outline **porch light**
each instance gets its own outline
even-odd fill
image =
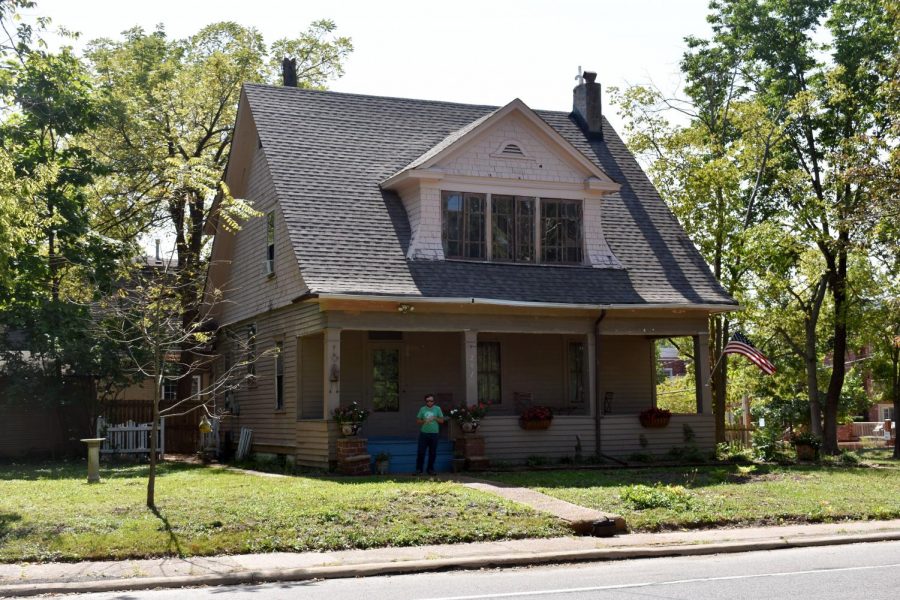
[[[205,434],[212,432],[212,427],[210,422],[206,415],[204,415],[201,420],[199,424],[199,429],[200,433]]]
[[[415,307],[411,305],[407,304],[399,304],[397,310],[402,314],[407,314],[414,311]]]

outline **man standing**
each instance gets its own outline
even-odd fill
[[[435,404],[435,398],[433,394],[427,394],[424,398],[425,404],[417,413],[417,423],[420,427],[416,463],[416,474],[422,473],[426,449],[428,453],[427,473],[431,476],[435,474],[434,466],[436,457],[438,439],[439,425],[444,423],[444,416],[440,407]]]

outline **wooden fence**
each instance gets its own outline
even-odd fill
[[[201,442],[199,430],[199,424],[202,408],[183,415],[168,417],[162,420],[166,422],[166,448],[169,453],[192,454],[200,448]],[[106,423],[124,423],[130,421],[137,423],[149,423],[152,419],[152,400],[134,400],[128,401],[116,400],[101,403],[100,414],[104,416]],[[178,412],[184,412],[194,407],[198,403],[187,403],[178,408]],[[173,401],[160,401],[160,410],[172,405]]]

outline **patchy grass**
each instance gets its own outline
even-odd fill
[[[532,488],[552,496],[577,504],[622,515],[632,531],[651,531],[722,526],[743,526],[806,522],[823,522],[853,519],[883,519],[900,518],[900,470],[885,468],[832,468],[816,466],[787,467],[752,465],[746,466],[728,465],[720,467],[625,469],[621,470],[491,473],[485,478]]]
[[[417,479],[294,477],[267,477],[193,465],[163,464],[157,482],[158,514],[145,508],[146,466],[135,465],[101,469],[102,484],[87,485],[85,463],[56,463],[39,465],[0,465],[0,561],[97,559],[173,555],[183,556],[276,551],[308,551],[430,544],[563,535],[569,531],[559,521],[516,504],[450,483]]]

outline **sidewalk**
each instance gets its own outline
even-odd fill
[[[0,597],[23,596],[52,593],[117,591],[164,587],[223,585],[269,581],[287,581],[421,572],[452,568],[461,569],[591,560],[618,560],[632,558],[740,552],[795,547],[843,544],[900,539],[900,520],[772,527],[720,529],[664,533],[627,534],[609,538],[573,537],[329,552],[321,553],[279,553],[226,556],[70,563],[0,564]]]

